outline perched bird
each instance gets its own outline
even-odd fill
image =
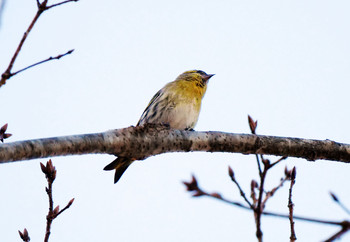
[[[201,106],[201,102],[207,88],[208,80],[215,74],[207,74],[203,71],[199,70],[191,70],[183,73],[176,78],[176,80],[167,84],[155,94],[142,114],[137,126],[140,126],[148,123],[168,125],[170,128],[182,130],[193,130],[193,129],[197,122]],[[115,174],[114,183],[118,182],[125,171],[134,160],[127,157],[119,157],[104,168],[104,170],[111,170],[115,169]]]

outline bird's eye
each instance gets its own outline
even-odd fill
[[[197,69],[197,73],[201,75],[207,75],[204,71],[198,70]]]

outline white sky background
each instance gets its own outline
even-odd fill
[[[43,14],[29,36],[15,64],[14,71],[50,56],[55,56],[74,48],[75,53],[60,60],[41,65],[12,78],[0,90],[0,124],[9,123],[8,132],[14,134],[7,142],[37,138],[96,132],[135,125],[151,97],[163,86],[185,70],[198,69],[217,74],[210,81],[196,130],[215,130],[248,134],[247,113],[259,121],[258,134],[335,140],[339,142],[350,143],[349,113],[350,1],[122,1],[102,1],[82,0],[55,8]],[[231,199],[242,201],[238,191],[227,175],[227,166],[231,165],[241,185],[248,195],[251,178],[258,179],[255,157],[238,154],[180,153],[160,155],[131,165],[118,184],[113,185],[113,173],[101,169],[115,158],[108,155],[94,155],[52,158],[58,172],[54,187],[54,203],[63,207],[72,197],[76,199],[72,207],[53,222],[51,241],[256,241],[254,219],[251,213],[208,198],[192,198],[181,182],[190,180],[192,172],[198,178],[200,186],[209,191],[216,191]],[[44,188],[47,182],[38,165],[47,159],[0,165],[0,241],[19,241],[18,231],[26,227],[33,241],[40,241],[44,238],[48,200]],[[326,161],[309,162],[291,158],[271,171],[267,181],[268,188],[276,185],[282,176],[285,165],[297,167],[297,180],[294,190],[295,214],[332,220],[350,219],[329,197],[328,192],[333,190],[344,203],[350,206],[349,165]],[[23,34],[36,12],[36,1],[8,0],[3,13],[0,31],[0,61],[1,73],[5,70]],[[299,241],[320,241],[335,233],[340,228],[296,221],[296,234]],[[265,241],[289,241],[289,220],[264,217],[262,226]],[[268,202],[267,210],[287,213],[288,184]],[[350,240],[349,233],[341,241]]]

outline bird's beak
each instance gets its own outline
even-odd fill
[[[205,81],[207,81],[216,74],[208,74],[202,77]]]

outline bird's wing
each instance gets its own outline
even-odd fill
[[[151,106],[153,106],[153,104],[159,100],[159,99],[163,94],[162,89],[158,91],[153,97],[144,111],[141,116],[139,122],[138,120],[137,126],[139,126],[147,115],[150,110]]]

